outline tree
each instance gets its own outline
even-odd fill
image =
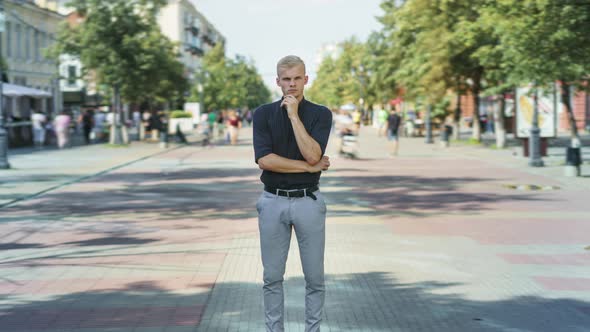
[[[508,84],[515,86],[532,83],[539,87],[548,87],[559,81],[561,85],[562,102],[566,108],[570,124],[572,140],[579,139],[575,119],[570,101],[570,86],[588,90],[587,82],[590,71],[590,34],[590,5],[578,0],[501,0],[492,5],[482,8],[482,12],[493,25],[494,30],[500,41],[501,67],[505,70]]]
[[[362,99],[366,101],[372,100],[369,91],[369,87],[370,83],[369,79],[370,71],[368,53],[365,44],[353,38],[344,41],[339,44],[340,54],[334,57],[326,57],[319,66],[317,77],[310,88],[308,93],[313,100],[333,108],[348,103],[357,103]]]
[[[310,87],[307,91],[307,94],[311,100],[313,100],[318,103],[323,104],[331,108],[334,108],[342,105],[342,99],[338,87],[339,74],[336,70],[336,61],[331,57],[327,57],[322,60],[317,72],[317,76]]]
[[[481,130],[478,119],[479,95],[485,88],[484,83],[488,81],[486,75],[488,69],[476,54],[481,50],[493,45],[497,42],[490,30],[480,25],[480,14],[478,10],[488,2],[484,0],[465,1],[453,0],[410,0],[401,2],[393,0],[385,0],[381,6],[385,13],[379,18],[383,26],[383,31],[389,48],[386,57],[392,65],[388,70],[387,76],[391,75],[407,93],[407,97],[413,99],[425,97],[427,103],[433,105],[438,103],[452,90],[458,93],[469,90],[474,100],[473,138],[481,141]],[[458,122],[457,112],[453,121]]]
[[[191,100],[198,101],[202,98],[205,109],[210,110],[221,110],[232,108],[246,107],[253,109],[262,104],[270,101],[270,92],[264,83],[254,64],[244,57],[238,54],[234,60],[226,58],[222,44],[218,44],[203,57],[203,66],[199,75],[199,80],[202,87],[202,93],[195,87],[191,96]]]
[[[83,18],[83,23],[77,26],[71,26],[66,23],[61,27],[56,45],[50,51],[54,58],[65,53],[79,56],[85,72],[92,71],[99,83],[109,86],[113,92],[113,106],[118,115],[115,119],[115,144],[121,143],[120,128],[120,101],[137,102],[151,98],[159,100],[172,100],[182,95],[186,86],[182,65],[178,61],[174,52],[175,46],[161,32],[156,22],[156,15],[162,6],[166,4],[167,0],[113,0],[109,1],[93,0],[74,0],[70,3]]]

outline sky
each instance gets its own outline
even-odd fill
[[[380,30],[380,24],[375,17],[380,16],[382,12],[379,6],[382,0],[213,0],[191,0],[196,7],[216,28],[226,39],[226,54],[233,58],[237,53],[253,59],[266,84],[276,90],[276,63],[281,57],[291,54],[300,56],[305,62],[310,81],[314,79],[317,68],[316,57],[322,45],[341,42],[353,36],[364,42],[371,32]]]

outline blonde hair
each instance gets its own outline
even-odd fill
[[[281,68],[292,68],[298,65],[302,65],[305,73],[305,64],[303,60],[297,56],[293,55],[289,55],[280,59],[278,63],[277,64],[277,76],[280,76],[280,72],[279,74]]]

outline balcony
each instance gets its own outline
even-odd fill
[[[204,52],[202,48],[200,46],[196,45],[189,44],[185,44],[184,51],[190,53],[193,55],[197,55],[199,56],[204,54]]]
[[[217,43],[217,37],[215,34],[211,33],[204,35],[203,38],[204,41],[212,46],[215,46]]]
[[[187,25],[186,24],[185,29],[186,31],[190,31],[193,35],[198,36],[199,32],[200,31],[198,26],[191,24]]]

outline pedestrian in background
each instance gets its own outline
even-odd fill
[[[248,109],[245,114],[245,119],[249,127],[250,125],[251,127],[253,118],[252,111],[253,110]]]
[[[359,131],[360,129],[362,117],[362,113],[357,109],[355,109],[352,113],[352,118],[355,128],[355,130]]]
[[[95,113],[94,118],[94,137],[97,141],[101,141],[104,139],[105,133],[105,128],[106,116],[104,112],[100,111],[99,111]]]
[[[328,108],[313,103],[303,98],[304,87],[308,81],[304,63],[298,56],[286,56],[277,63],[277,84],[283,92],[282,100],[261,106],[254,112],[253,133],[255,160],[263,171],[261,179],[264,184],[264,190],[257,203],[264,283],[263,290],[266,328],[267,332],[284,332],[284,306],[283,281],[291,236],[293,228],[296,233],[306,286],[305,309],[305,332],[319,332],[325,297],[324,268],[325,230],[326,205],[318,186],[321,172],[330,168],[329,158],[324,154],[332,124],[332,113]]]
[[[228,118],[227,122],[228,128],[228,132],[230,136],[230,141],[231,145],[236,145],[238,140],[239,130],[242,126],[242,121],[240,117],[238,115],[236,111],[231,110],[228,114]]]
[[[227,142],[228,140],[225,134],[226,110],[223,110],[219,112],[217,120],[217,131],[218,137],[220,137],[226,139]]]
[[[378,133],[378,137],[385,136],[387,136],[388,121],[389,114],[385,108],[381,108],[378,112],[378,122],[379,126]]]
[[[389,116],[387,120],[387,135],[388,139],[391,143],[391,156],[397,156],[399,147],[399,128],[401,121],[401,117],[397,113],[396,109],[392,108]]]
[[[78,120],[78,123],[82,126],[84,138],[85,140],[85,144],[90,144],[91,142],[91,135],[94,125],[94,115],[92,111],[87,109],[83,111]]]
[[[217,116],[216,112],[212,109],[210,109],[208,113],[207,122],[208,122],[209,130],[209,136],[210,140],[214,139],[215,133],[216,128]]]
[[[31,116],[31,119],[33,131],[33,139],[35,147],[42,148],[45,142],[46,126],[47,122],[47,118],[45,114],[41,111],[36,110]]]
[[[63,111],[53,120],[53,125],[56,135],[58,148],[62,149],[68,144],[69,140],[69,134],[71,119],[69,115]]]

